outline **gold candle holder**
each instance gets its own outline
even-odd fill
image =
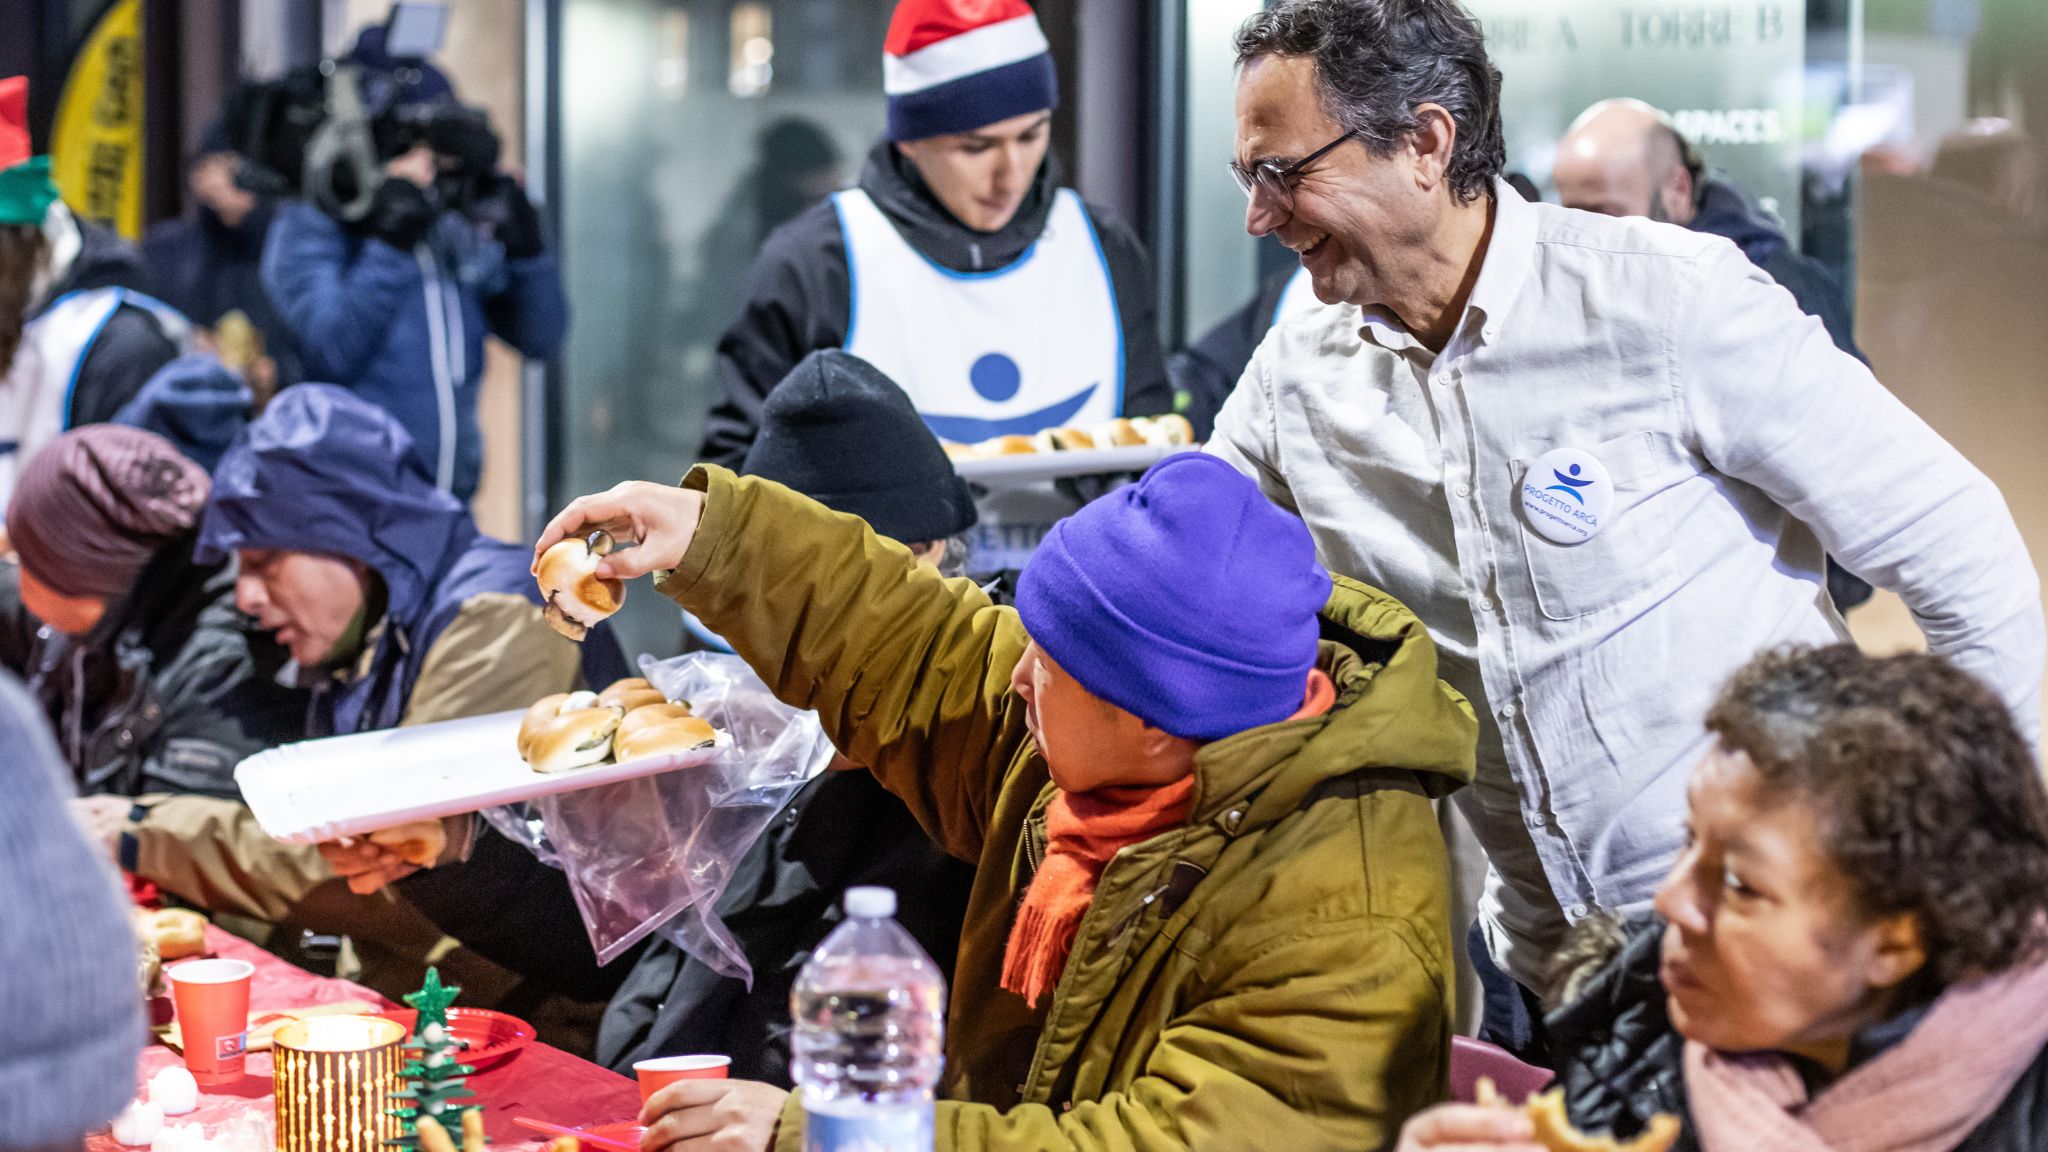
[[[387,1111],[398,1105],[391,1099],[403,1086],[405,1027],[395,1021],[372,1016],[313,1017],[280,1028],[273,1043],[277,1152],[384,1152],[384,1143],[401,1135],[401,1122]]]

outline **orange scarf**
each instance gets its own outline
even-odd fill
[[[1009,939],[1000,980],[1001,987],[1022,996],[1032,1008],[1057,985],[1103,870],[1118,851],[1183,825],[1189,814],[1196,777],[1192,775],[1161,786],[1106,787],[1083,793],[1059,792],[1047,807],[1048,855],[1028,888]],[[1317,716],[1327,713],[1335,702],[1334,684],[1319,670],[1310,673],[1303,707],[1289,720]]]

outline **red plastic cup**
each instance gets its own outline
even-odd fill
[[[164,975],[171,984],[186,1066],[201,1086],[217,1086],[236,1083],[244,1076],[250,989],[254,968],[248,961],[228,959],[207,959],[184,962],[166,969]]]
[[[680,1055],[638,1061],[633,1065],[638,1081],[643,1103],[662,1088],[676,1081],[694,1079],[728,1079],[731,1057],[722,1055]]]

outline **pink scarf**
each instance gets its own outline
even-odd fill
[[[1729,1054],[1688,1041],[1684,1053],[1686,1088],[1698,1136],[1706,1152],[1951,1152],[1999,1106],[2048,1041],[2048,963],[2039,963],[1946,990],[1903,1041],[1842,1077],[1811,1100],[1788,1058],[1774,1053]]]

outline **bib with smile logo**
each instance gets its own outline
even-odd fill
[[[1087,211],[1072,190],[1060,189],[1041,235],[1021,257],[1001,269],[961,274],[934,264],[905,241],[867,194],[857,189],[833,197],[845,239],[853,295],[846,350],[874,364],[904,389],[935,435],[960,444],[1063,426],[1087,426],[1121,414],[1124,367],[1121,326],[1108,270]]]

